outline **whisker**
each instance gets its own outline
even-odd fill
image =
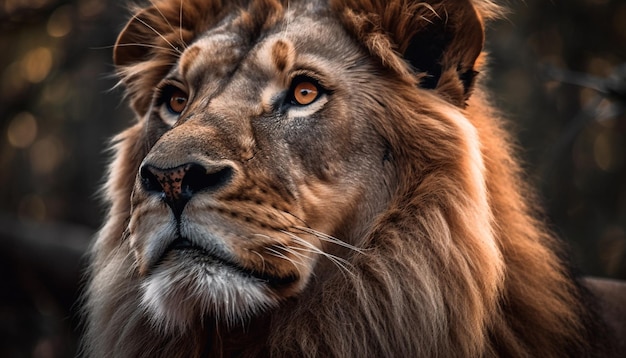
[[[357,278],[353,271],[355,267],[346,260],[331,254],[326,253],[322,251],[301,247],[294,247],[293,250],[297,250],[305,252],[314,253],[318,254],[324,257],[333,263],[337,267],[341,270],[338,271],[345,277],[347,273],[354,278]]]
[[[159,32],[153,27],[140,18],[136,15],[132,17],[151,30],[160,37],[168,44],[170,45],[172,49],[176,51],[177,54],[182,54],[182,52],[168,40]]]
[[[286,251],[284,252],[290,253],[303,259],[300,261],[304,262],[304,259],[308,260],[311,258],[310,257],[301,253],[296,251],[297,249],[301,249],[300,251],[310,252],[314,252],[312,250],[306,251],[305,250],[300,248],[294,247],[280,246],[281,250]]]
[[[288,211],[284,210],[282,210],[281,213],[288,214],[286,215],[290,216],[301,223],[303,226],[308,227],[307,223],[302,219],[296,215]]]
[[[302,245],[306,247],[302,248],[292,248],[302,251],[309,252],[318,254],[326,258],[338,267],[342,273],[347,273],[354,277],[355,277],[353,272],[354,266],[349,262],[343,258],[337,256],[326,252],[318,248],[312,244],[296,235],[290,232],[284,231],[282,232],[289,236],[293,239],[293,240]]]
[[[184,0],[180,0],[179,22],[179,36],[184,49],[188,48],[188,46],[186,42],[184,41],[183,34],[182,29],[183,31],[183,4]]]
[[[165,22],[174,33],[176,31],[167,18],[153,0],[149,0],[149,1],[157,11]]]
[[[168,48],[169,47],[160,46],[152,44],[136,43],[126,43],[122,44],[119,44],[110,46],[106,46],[94,49],[107,49],[117,47],[121,47],[134,46],[150,48],[158,49],[166,51],[168,51],[174,54],[179,55],[181,52],[176,49]]]
[[[367,249],[357,247],[346,242],[335,237],[316,230],[309,227],[304,220],[300,218],[296,215],[288,211],[284,211],[282,212],[292,217],[303,224],[305,226],[293,226],[292,228],[299,231],[309,234],[313,235],[319,239],[323,241],[337,245],[359,253],[364,253]]]
[[[363,254],[367,249],[360,248],[353,245],[347,243],[339,239],[327,234],[318,231],[311,228],[307,227],[294,226],[293,228],[300,231],[313,235],[319,239],[323,241],[337,245],[351,250]]]
[[[297,271],[298,271],[298,275],[300,276],[303,274],[301,273],[299,265],[303,267],[305,267],[304,263],[300,262],[297,262],[293,259],[280,252],[269,247],[265,247],[265,250],[271,255],[285,260],[292,264]]]
[[[258,252],[254,250],[249,249],[248,251],[256,255],[260,258],[262,265],[262,271],[265,272],[266,268],[266,262],[264,257]]]

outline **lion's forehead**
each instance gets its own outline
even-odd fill
[[[184,51],[178,62],[178,72],[190,83],[204,84],[222,81],[230,81],[234,78],[243,76],[256,84],[271,87],[275,85],[272,80],[279,79],[289,73],[296,66],[300,68],[316,68],[330,71],[338,68],[339,62],[349,65],[350,60],[346,55],[346,47],[351,46],[347,36],[341,32],[339,24],[326,17],[321,21],[318,13],[298,12],[292,9],[283,13],[282,19],[264,32],[251,33],[239,17],[230,17],[221,26],[211,29],[200,36]]]
[[[243,40],[236,32],[220,31],[216,33],[211,33],[201,38],[184,51],[179,60],[179,67],[181,74],[184,78],[198,78],[207,74],[207,69],[211,70],[210,74],[214,76],[224,75],[231,71],[234,65],[240,61],[243,55]]]

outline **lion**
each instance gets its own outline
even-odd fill
[[[532,191],[525,182],[504,120],[490,103],[490,94],[479,84],[486,66],[485,23],[501,16],[503,9],[491,0],[238,0],[152,0],[148,6],[137,8],[114,46],[114,62],[137,121],[114,139],[112,162],[103,195],[109,205],[108,214],[93,246],[84,306],[86,319],[82,355],[100,357],[178,357],[223,356],[262,357],[578,357],[610,355],[607,331],[582,287],[570,274],[560,245],[542,222]]]

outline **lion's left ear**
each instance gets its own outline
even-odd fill
[[[478,69],[476,63],[484,44],[484,25],[483,16],[470,0],[369,0],[364,1],[348,0],[333,0],[334,9],[339,10],[345,23],[375,56],[379,57],[384,65],[404,75],[414,76],[414,71],[418,72],[419,86],[439,92],[444,98],[457,105],[463,107],[470,95]],[[483,1],[492,7],[481,6],[481,12],[488,12],[487,17],[498,11],[496,7],[489,1]]]

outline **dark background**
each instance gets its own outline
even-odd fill
[[[2,0],[0,8],[0,357],[59,357],[74,356],[78,322],[75,303],[83,266],[82,258],[93,232],[100,226],[104,211],[95,194],[105,175],[107,141],[133,120],[112,75],[111,46],[129,14],[122,4],[113,0]],[[495,95],[496,104],[514,124],[528,177],[538,189],[551,226],[569,245],[575,265],[585,274],[626,279],[626,66],[626,28],[626,2],[622,0],[594,0],[510,1],[510,15],[489,27],[488,46],[491,56],[488,84]]]

